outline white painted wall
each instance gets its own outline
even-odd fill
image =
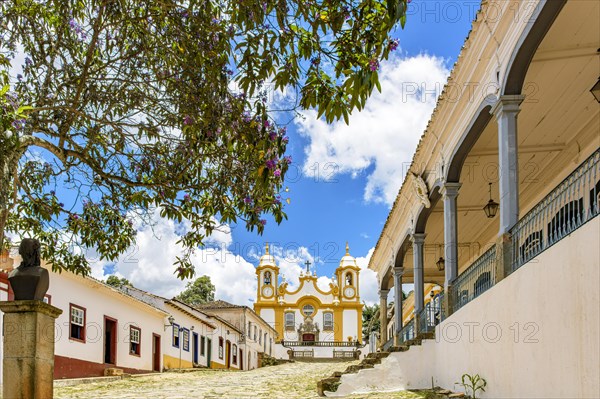
[[[165,314],[94,281],[77,276],[67,272],[60,274],[50,272],[50,287],[48,293],[51,297],[51,304],[63,310],[57,321],[55,355],[84,360],[97,363],[104,363],[104,315],[117,320],[117,362],[116,367],[123,367],[147,370],[152,370],[152,333],[164,335],[163,322]],[[70,303],[86,308],[86,342],[84,343],[70,339],[69,322],[69,307]],[[141,328],[141,356],[134,356],[129,353],[129,328],[130,324]]]
[[[357,337],[358,325],[358,313],[356,309],[343,309],[343,340],[346,341],[351,336],[353,340],[356,339],[362,340],[362,337]]]
[[[376,388],[380,391],[430,387],[433,376],[435,385],[460,390],[455,384],[463,373],[479,374],[487,380],[488,386],[482,398],[600,398],[600,297],[599,293],[600,261],[598,244],[600,240],[600,217],[597,217],[547,250],[451,316],[436,328],[436,340],[424,341],[423,346],[412,346],[408,352],[394,353],[373,369],[361,371],[357,374],[344,375],[336,396],[371,391]]]

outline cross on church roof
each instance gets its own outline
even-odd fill
[[[309,274],[309,268],[311,264],[311,262],[307,260],[305,263],[306,267],[306,273]]]

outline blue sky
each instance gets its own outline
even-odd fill
[[[289,192],[291,203],[286,209],[290,220],[276,226],[270,219],[263,237],[244,231],[242,226],[233,229],[233,237],[241,249],[249,242],[264,241],[275,242],[292,247],[294,243],[310,248],[313,257],[319,247],[319,254],[326,257],[325,264],[318,264],[317,270],[319,275],[331,275],[344,251],[345,242],[349,240],[352,254],[356,256],[365,256],[376,243],[390,208],[390,202],[364,199],[364,192],[368,177],[374,170],[375,158],[365,169],[342,173],[334,173],[337,167],[334,159],[329,165],[323,167],[319,177],[313,166],[309,165],[308,175],[300,173],[307,160],[306,150],[311,139],[299,133],[296,125],[292,124],[288,129],[290,137],[290,153],[293,157],[296,170],[290,171]],[[449,69],[455,61],[470,27],[476,2],[414,2],[410,6],[406,28],[395,33],[400,40],[401,54],[394,54],[398,58],[409,58],[424,54],[443,58],[445,66]],[[406,143],[405,150],[414,151],[414,143]],[[338,246],[337,251],[332,255],[331,242]],[[414,131],[412,135],[420,136],[421,131]],[[411,159],[398,159],[399,164]],[[333,177],[331,181],[326,180],[326,176]]]
[[[368,303],[377,302],[377,284],[375,274],[366,267],[418,141],[425,128],[436,100],[459,53],[479,5],[478,1],[413,1],[410,5],[405,30],[398,29],[394,34],[400,41],[400,47],[389,60],[381,65],[380,76],[383,92],[373,94],[363,112],[352,114],[349,127],[342,122],[329,124],[317,119],[313,110],[304,112],[305,119],[297,119],[288,125],[289,142],[288,151],[294,161],[286,183],[291,203],[285,208],[289,219],[278,225],[269,219],[263,236],[248,232],[241,226],[225,226],[210,238],[208,247],[198,252],[193,259],[198,275],[209,275],[216,287],[216,297],[237,303],[251,305],[256,293],[255,267],[265,242],[275,243],[272,251],[291,286],[295,284],[305,261],[313,263],[319,276],[319,283],[325,288],[344,253],[345,241],[349,242],[352,253],[363,270],[361,274],[361,298]],[[93,275],[100,279],[112,272],[125,277],[138,287],[165,296],[174,296],[183,289],[184,283],[173,276],[173,262],[179,250],[176,244],[178,233],[185,230],[185,226],[161,219],[157,214],[154,229],[142,228],[138,231],[137,245],[121,258],[116,265],[99,262],[93,263]]]

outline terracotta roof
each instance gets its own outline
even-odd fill
[[[193,306],[200,309],[214,309],[235,308],[243,308],[247,306],[240,305],[236,305],[223,300],[218,300],[198,305]]]

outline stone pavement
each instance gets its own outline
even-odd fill
[[[55,399],[69,399],[73,398],[84,399],[110,398],[114,399],[137,398],[168,399],[199,398],[226,398],[237,399],[254,398],[277,399],[295,399],[318,398],[316,391],[317,381],[356,362],[340,363],[296,363],[262,368],[244,372],[220,370],[202,370],[184,373],[167,373],[126,379],[115,382],[84,384],[75,386],[55,388]],[[351,396],[355,398],[378,398],[418,399],[423,396],[408,392]]]

